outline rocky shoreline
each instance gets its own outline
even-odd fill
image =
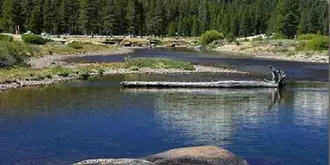
[[[151,155],[138,159],[122,158],[124,159],[91,159],[72,164],[75,165],[248,165],[248,162],[244,159],[234,154],[229,151],[219,147],[210,145],[205,146],[190,147],[174,149],[168,151]]]

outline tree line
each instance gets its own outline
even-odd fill
[[[31,31],[39,34],[43,32],[54,34],[80,34],[123,35],[130,34],[134,35],[183,36],[198,36],[205,31],[211,29],[236,36],[248,36],[256,34],[268,34],[275,33],[286,38],[292,38],[298,34],[302,34],[313,33],[317,34],[328,35],[329,28],[328,15],[328,0],[0,0],[0,32],[4,32],[15,33],[18,29],[20,32]]]

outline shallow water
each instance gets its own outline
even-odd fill
[[[155,49],[139,49],[135,52],[131,54],[126,55],[102,56],[90,56],[70,59],[67,61],[82,62],[114,62],[123,61],[127,57],[162,57],[173,58],[178,60],[182,60],[192,62],[198,64],[204,64],[214,66],[227,66],[245,71],[251,72],[262,75],[269,74],[270,70],[268,65],[273,65],[273,66],[286,72],[288,81],[319,81],[328,82],[329,78],[329,64],[322,64],[302,62],[295,62],[267,59],[256,58],[226,54],[216,52],[202,51],[195,51],[190,49],[184,48],[157,48]]]
[[[221,146],[245,158],[252,165],[323,165],[327,164],[328,148],[328,91],[325,84],[311,84],[307,83],[290,86],[280,94],[275,89],[252,89],[246,90],[238,89],[157,89],[120,89],[119,81],[136,79],[147,80],[176,79],[173,75],[164,76],[160,75],[125,75],[87,81],[78,81],[59,84],[47,87],[18,89],[0,93],[0,164],[68,164],[86,159],[109,157],[113,158],[128,157],[140,157],[170,149],[180,147],[212,144]],[[181,74],[182,79],[186,78]]]
[[[240,79],[239,75],[228,74],[208,74],[204,73],[159,75],[155,74],[130,74],[118,76],[112,76],[86,81],[76,81],[44,87],[17,89],[0,93],[0,164],[9,165],[27,164],[31,165],[48,164],[69,164],[86,159],[97,158],[115,158],[130,157],[137,158],[170,149],[181,147],[201,145],[217,145],[225,148],[244,158],[252,165],[326,165],[328,158],[328,104],[329,96],[326,83],[304,83],[296,80],[319,81],[328,81],[328,65],[324,64],[300,63],[287,62],[275,60],[249,59],[242,57],[234,57],[208,52],[200,52],[178,49],[154,49],[150,50],[140,50],[130,55],[137,57],[168,57],[210,65],[224,65],[261,74],[261,76],[251,77],[247,79],[263,78],[269,72],[268,65],[271,64],[287,72],[289,82],[286,90],[280,92],[273,89],[171,89],[164,90],[148,89],[121,89],[119,83],[124,80],[157,80],[180,81],[208,81],[217,80]],[[126,56],[93,56],[69,60],[77,62],[89,61],[90,62],[123,61]]]

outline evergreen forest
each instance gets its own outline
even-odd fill
[[[0,32],[11,33],[17,32],[18,28],[21,33],[29,31],[39,34],[43,32],[54,34],[77,34],[122,35],[145,35],[168,36],[199,36],[207,30],[216,30],[225,34],[230,34],[236,36],[249,36],[259,34],[270,34],[274,33],[285,38],[294,38],[295,35],[304,34],[317,34],[328,35],[329,30],[328,7],[328,1],[324,0],[0,0]]]

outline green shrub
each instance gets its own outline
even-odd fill
[[[263,39],[260,35],[259,37],[253,38],[252,37],[252,41],[262,41]]]
[[[150,42],[154,44],[159,45],[163,43],[159,40],[157,39],[151,39]]]
[[[88,80],[88,79],[90,76],[89,72],[85,71],[87,72],[82,73],[79,78],[83,80]]]
[[[68,72],[62,72],[57,75],[63,77],[67,77],[71,74]]]
[[[47,73],[46,78],[51,79],[53,76],[50,74],[48,74]]]
[[[129,70],[134,71],[138,71],[140,69],[136,66],[132,66],[128,68]]]
[[[148,67],[158,69],[168,69],[172,68],[188,70],[195,70],[194,65],[188,62],[182,61],[178,61],[166,58],[125,58],[126,66],[126,68],[128,68],[131,70],[136,70],[139,68]]]
[[[15,65],[26,65],[26,60],[28,56],[27,51],[28,53],[29,49],[28,46],[20,42],[16,42],[0,41],[0,67],[11,67]]]
[[[23,34],[22,36],[22,40],[26,43],[30,44],[43,45],[52,40],[45,39],[38,35],[32,34]]]
[[[225,38],[225,39],[230,43],[234,41],[235,41],[235,35],[234,37],[233,33],[228,33]]]
[[[105,71],[104,69],[99,69],[98,72],[99,75],[102,76],[104,75]]]
[[[306,48],[309,50],[317,50],[319,51],[324,50],[328,50],[329,46],[329,38],[326,36],[317,36],[319,37],[315,37],[311,40],[306,43]]]
[[[207,31],[201,35],[200,40],[201,43],[205,45],[209,44],[210,43],[215,40],[224,39],[224,35],[215,30],[211,30]]]
[[[277,33],[273,35],[272,39],[285,39],[286,38],[283,34]]]
[[[2,34],[0,34],[0,41],[5,41],[12,42],[14,38],[13,37],[13,36]]]
[[[72,41],[74,42],[68,44],[68,47],[75,49],[83,49],[83,45],[84,43],[76,41]]]
[[[298,38],[298,40],[311,40],[316,37],[320,37],[322,35],[316,34],[302,34],[304,35],[299,35]]]
[[[237,40],[234,41],[237,46],[240,46],[242,44]]]

